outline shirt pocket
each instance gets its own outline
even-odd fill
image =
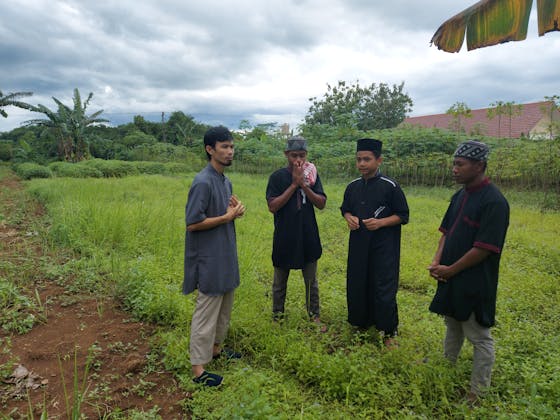
[[[388,204],[384,203],[386,204],[381,204],[377,206],[374,206],[375,208],[373,212],[370,217],[372,217],[378,219],[389,217],[392,213],[391,209]]]

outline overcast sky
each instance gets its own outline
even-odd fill
[[[560,94],[560,31],[538,37],[534,4],[527,39],[468,52],[465,44],[459,53],[449,54],[430,45],[430,39],[441,23],[477,0],[396,0],[382,1],[360,0],[110,0],[19,0],[2,2],[0,13],[0,89],[4,94],[29,90],[35,94],[22,100],[56,109],[52,96],[71,106],[73,89],[78,88],[84,100],[93,92],[89,113],[104,109],[103,116],[116,125],[132,121],[134,115],[142,115],[151,120],[161,120],[161,112],[183,111],[201,122],[237,127],[243,118],[254,124],[269,122],[288,123],[294,128],[302,120],[310,105],[309,98],[322,95],[339,80],[367,85],[372,83],[405,84],[405,90],[414,101],[412,116],[442,113],[459,100],[473,109],[482,108],[497,100],[525,103],[543,100],[544,96]],[[23,121],[43,116],[9,106],[7,119],[0,117],[0,131],[12,130]]]

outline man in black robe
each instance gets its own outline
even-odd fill
[[[383,159],[381,155],[382,142],[374,139],[360,139],[357,144],[356,165],[362,176],[348,184],[344,193],[344,200],[340,209],[350,229],[350,239],[348,243],[348,259],[346,285],[346,295],[348,306],[348,323],[365,329],[375,326],[383,335],[383,341],[387,347],[395,346],[399,320],[397,308],[397,291],[399,284],[399,272],[401,237],[401,225],[408,223],[408,205],[402,189],[394,180],[381,174],[379,167]]]
[[[396,346],[396,339],[398,323],[398,314],[396,298],[399,278],[401,225],[408,223],[409,211],[405,196],[399,185],[392,179],[381,174],[379,167],[382,162],[382,141],[365,138],[357,141],[356,165],[362,176],[349,184],[346,189],[341,209],[342,215],[346,219],[350,232],[347,267],[347,288],[348,322],[352,325],[366,329],[373,326],[382,333],[385,346],[390,348]]]

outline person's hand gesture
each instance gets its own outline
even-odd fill
[[[229,204],[228,206],[227,213],[230,218],[230,220],[234,220],[235,219],[243,216],[246,210],[244,205],[239,200],[237,196],[233,195],[230,198]]]
[[[384,227],[384,223],[381,219],[373,218],[369,218],[367,219],[363,219],[362,221],[367,230],[374,231],[383,227]]]
[[[295,162],[293,166],[292,175],[292,183],[296,185],[296,186],[303,187],[304,185],[304,177],[303,166],[303,162]]]
[[[428,268],[431,277],[435,279],[440,282],[447,282],[450,276],[450,270],[449,266],[443,265],[433,262]]]
[[[355,216],[350,213],[345,213],[344,217],[347,222],[348,228],[351,230],[355,230],[359,229],[359,217]]]

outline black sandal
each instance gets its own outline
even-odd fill
[[[193,382],[204,385],[210,387],[216,387],[222,384],[223,378],[222,376],[204,371],[203,372],[200,376],[193,378]]]

